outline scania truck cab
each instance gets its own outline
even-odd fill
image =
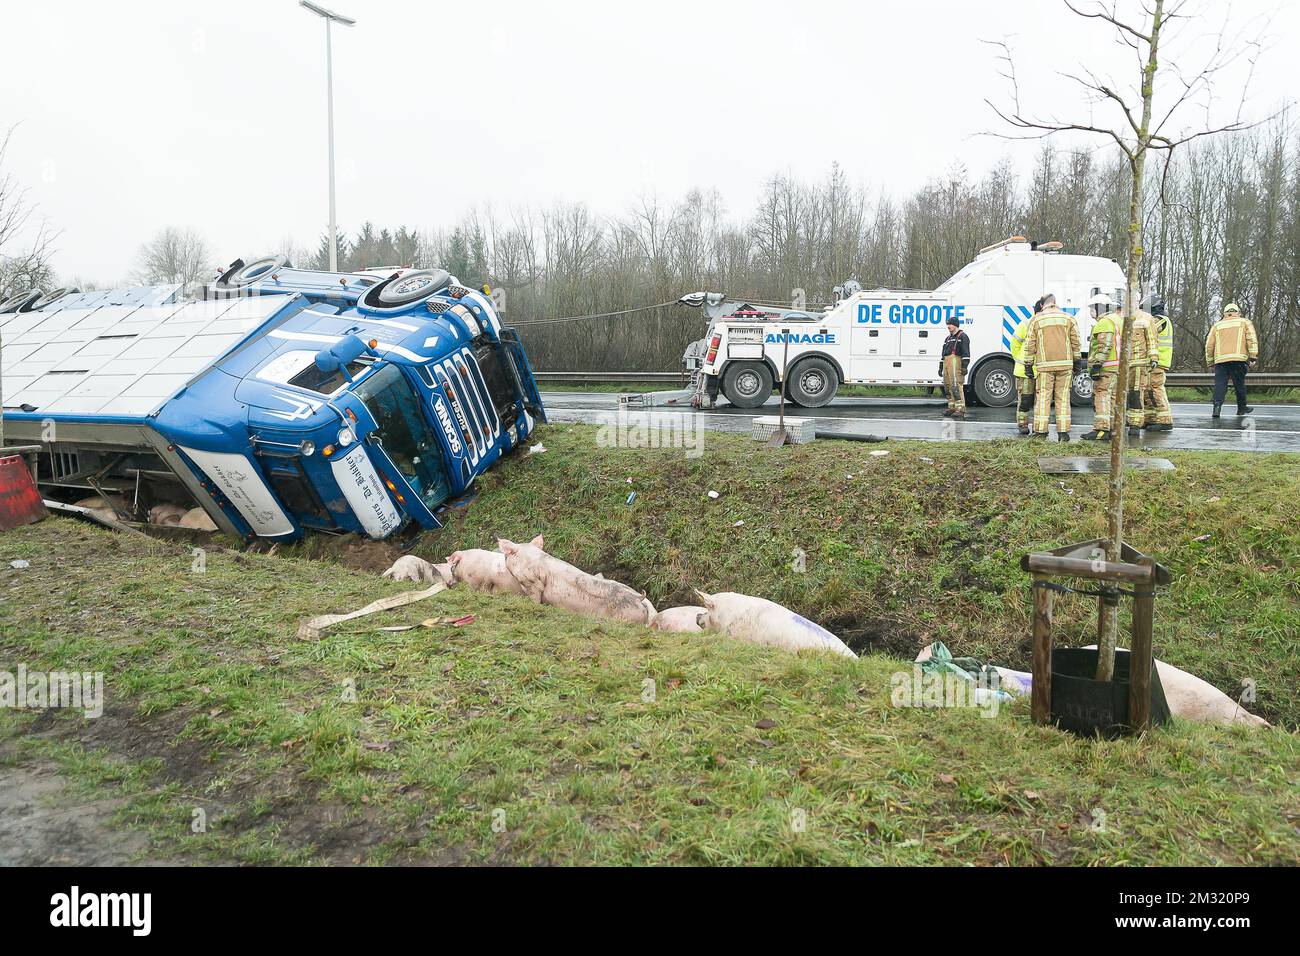
[[[814,409],[829,403],[841,384],[941,386],[940,359],[948,319],[957,318],[972,341],[968,386],[974,400],[989,406],[1009,406],[1015,399],[1011,337],[1018,323],[1031,315],[1033,303],[1044,293],[1054,293],[1061,308],[1075,317],[1085,352],[1092,321],[1086,302],[1100,291],[1121,303],[1126,283],[1122,269],[1110,258],[1062,254],[1060,242],[1035,243],[1018,236],[984,247],[973,261],[933,291],[862,289],[855,281],[838,288],[837,301],[819,313],[729,301],[717,293],[693,293],[679,301],[704,309],[710,325],[705,339],[688,347],[688,355],[704,350],[699,393],[707,406],[721,393],[732,404],[749,409],[763,404],[778,385],[792,402]],[[1085,371],[1074,377],[1073,399],[1077,402],[1091,401],[1091,382]]]
[[[310,272],[271,259],[235,264],[199,298],[185,300],[176,286],[75,293],[26,302],[0,315],[6,439],[41,445],[37,481],[49,498],[95,494],[121,499],[134,519],[159,502],[202,506],[221,530],[246,538],[295,539],[309,530],[386,537],[412,521],[427,529],[441,526],[436,512],[545,420],[545,411],[526,355],[514,330],[502,326],[488,295],[465,287],[442,270],[395,270],[389,275]]]

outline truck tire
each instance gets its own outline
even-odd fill
[[[218,279],[215,284],[218,288],[227,289],[241,288],[255,283],[267,277],[280,268],[289,267],[287,257],[280,255],[261,257],[247,264],[237,259]]]
[[[737,407],[747,409],[761,407],[767,400],[773,391],[773,377],[767,366],[760,362],[730,362],[722,375],[722,392],[731,403]]]
[[[412,271],[397,275],[369,289],[362,298],[362,304],[368,308],[379,310],[402,308],[412,305],[448,287],[451,281],[449,273],[442,269]]]
[[[838,375],[834,367],[825,359],[814,356],[800,361],[789,373],[786,385],[786,395],[789,400],[803,407],[814,408],[825,406],[834,398],[838,385]]]
[[[1071,384],[1071,405],[1076,406],[1088,406],[1093,404],[1093,383],[1086,369],[1084,371],[1073,374]]]
[[[974,395],[982,405],[990,407],[1008,407],[1016,401],[1016,393],[1013,362],[1009,359],[1000,357],[991,359],[981,364],[976,370],[972,384]]]

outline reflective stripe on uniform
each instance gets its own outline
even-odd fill
[[[1029,334],[1034,354],[1029,358],[1036,370],[1055,371],[1072,368],[1077,346],[1077,335],[1072,318],[1058,310],[1041,312],[1032,319]]]
[[[1206,363],[1213,364],[1235,361],[1247,361],[1251,358],[1250,351],[1253,329],[1249,320],[1239,316],[1229,319],[1222,319],[1213,326],[1207,339],[1206,354]]]
[[[1112,369],[1117,368],[1119,363],[1115,348],[1115,332],[1114,313],[1107,313],[1097,320],[1092,329],[1090,337],[1089,360],[1091,364],[1095,364],[1100,360],[1103,367]],[[1100,335],[1110,334],[1109,348],[1104,357],[1098,354],[1100,350],[1097,343]]]

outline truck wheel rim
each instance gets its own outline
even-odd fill
[[[1074,388],[1076,393],[1081,397],[1085,399],[1091,399],[1093,396],[1093,382],[1087,373],[1080,373],[1074,376]]]
[[[818,370],[810,370],[803,373],[799,379],[799,388],[805,394],[811,396],[817,396],[826,388],[826,379],[822,372]]]
[[[1005,398],[1013,391],[1012,381],[1005,371],[1000,369],[989,373],[985,380],[985,387],[991,397],[995,399]]]
[[[433,283],[433,277],[422,275],[399,280],[392,284],[391,289],[396,295],[403,296],[415,294],[423,290]]]
[[[757,393],[759,385],[759,378],[757,374],[751,371],[745,371],[738,375],[736,381],[736,386],[737,390],[741,395],[748,396]]]

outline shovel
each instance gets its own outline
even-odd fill
[[[765,447],[769,449],[775,449],[790,443],[784,424],[786,380],[788,365],[789,329],[785,329],[784,340],[783,361],[780,385],[779,423],[777,429],[767,441]]]

